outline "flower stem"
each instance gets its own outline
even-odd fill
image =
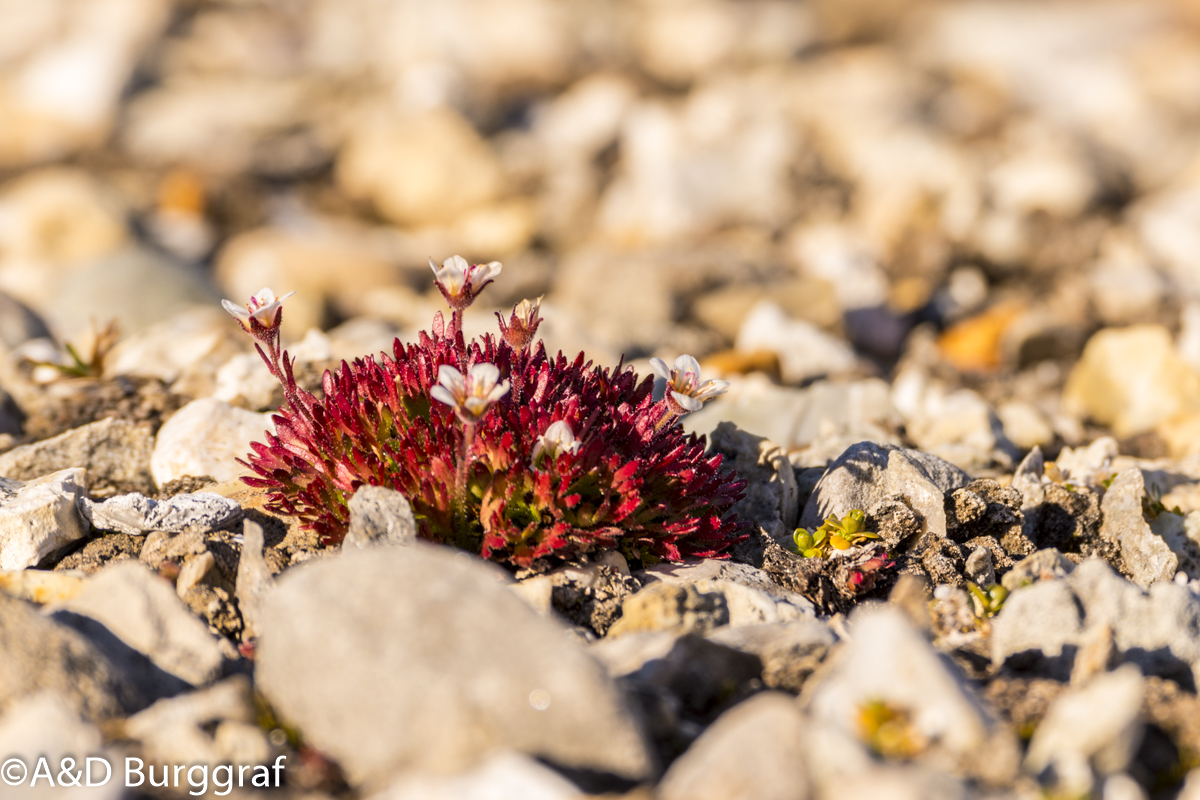
[[[471,422],[464,422],[462,445],[459,459],[455,470],[454,505],[455,527],[460,532],[460,536],[464,538],[467,532],[467,484],[468,480],[472,446],[475,430],[475,424]]]

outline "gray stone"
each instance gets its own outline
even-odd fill
[[[91,800],[115,800],[123,796],[124,782],[121,778],[119,762],[112,754],[101,750],[101,734],[97,727],[81,719],[66,699],[54,692],[43,691],[26,698],[15,704],[0,718],[0,758],[18,757],[26,767],[24,787],[15,790],[15,794],[30,800],[56,800],[73,793],[79,793]],[[68,768],[71,774],[84,771],[80,784],[90,781],[94,785],[85,789],[60,783],[56,787],[63,758],[75,760]],[[40,778],[31,787],[30,782],[42,757],[51,765],[51,782]],[[113,765],[109,774],[103,762],[93,762],[89,773],[88,757],[105,758]]]
[[[217,725],[227,722],[254,723],[259,719],[249,678],[240,674],[200,690],[161,700],[126,720],[122,729],[125,735],[142,743],[148,758],[165,763],[215,763],[226,760],[241,763],[229,758],[233,753],[223,752],[215,736]]]
[[[884,702],[908,713],[915,733],[929,743],[922,757],[931,759],[948,758],[962,770],[995,785],[1012,779],[1018,766],[1019,750],[1014,736],[991,718],[968,689],[962,676],[913,628],[901,610],[884,606],[859,608],[850,619],[850,640],[832,655],[828,666],[805,692],[809,713],[817,720],[850,735],[857,735],[860,709],[869,702]]]
[[[590,646],[589,652],[604,665],[612,677],[621,679],[621,683],[632,688],[642,705],[656,741],[671,740],[685,744],[695,735],[681,730],[685,725],[681,719],[709,721],[728,704],[757,690],[762,668],[761,662],[757,656],[706,639],[694,634],[640,633],[612,639],[604,639]]]
[[[780,622],[815,616],[815,609],[812,603],[801,595],[782,592],[771,594],[742,584],[724,580],[699,580],[683,582],[659,581],[648,585],[624,601],[621,616],[609,630],[609,635],[617,636],[636,631],[670,631],[678,633],[704,633],[724,625],[736,626]]]
[[[806,800],[810,795],[806,763],[808,754],[804,738],[805,720],[793,698],[780,693],[768,692],[755,696],[722,715],[669,769],[658,788],[659,800],[739,800],[750,796],[760,800]]]
[[[965,574],[966,578],[980,586],[987,587],[995,584],[995,571],[991,552],[985,547],[980,546],[975,548],[966,559],[965,566]]]
[[[203,534],[197,531],[175,535],[162,531],[153,531],[145,537],[138,560],[155,570],[165,561],[181,561],[191,556],[197,556],[207,552],[207,543]]]
[[[1023,534],[1037,544],[1038,513],[1046,498],[1042,483],[1043,479],[1045,461],[1040,447],[1034,446],[1020,463],[1014,473],[1011,486],[1022,494],[1021,510],[1023,519]]]
[[[1070,684],[1077,687],[1085,685],[1095,677],[1112,669],[1117,664],[1118,656],[1111,626],[1106,623],[1096,623],[1087,627],[1079,638],[1078,647],[1070,677]]]
[[[350,516],[350,527],[342,545],[344,549],[353,548],[361,549],[374,545],[410,545],[416,540],[417,532],[416,522],[409,502],[400,492],[380,486],[364,486],[355,491],[348,505]]]
[[[0,503],[4,503],[14,497],[23,484],[23,482],[7,478],[0,477]]]
[[[1016,446],[1008,439],[994,410],[981,395],[969,389],[948,387],[943,381],[931,377],[924,368],[914,365],[899,371],[893,380],[891,398],[896,407],[904,417],[906,434],[921,450],[971,471],[999,465],[1010,469],[1017,454]]]
[[[119,487],[124,490],[154,491],[154,483],[150,474],[150,460],[155,438],[147,426],[116,418],[105,418],[42,441],[20,446],[0,455],[0,475],[20,480],[28,480],[70,468],[86,468],[89,488],[93,491],[103,488]]]
[[[14,570],[36,566],[41,560],[55,551],[81,538],[88,530],[77,509],[77,501],[84,493],[85,471],[81,469],[66,469],[25,483],[7,482],[4,494],[0,496],[0,570]]]
[[[1103,538],[1120,546],[1122,558],[1130,576],[1134,582],[1144,587],[1160,581],[1170,581],[1179,568],[1179,557],[1162,537],[1156,534],[1144,517],[1142,501],[1145,495],[1144,479],[1140,469],[1133,467],[1120,472],[1112,482],[1101,503],[1103,518],[1100,534]]]
[[[595,770],[643,781],[656,769],[646,741],[622,695],[601,668],[559,625],[540,617],[505,588],[503,573],[466,554],[420,543],[412,548],[375,549],[303,565],[288,572],[264,601],[256,663],[256,684],[282,717],[300,730],[305,739],[339,761],[352,784],[374,784],[407,767],[446,772],[468,768],[488,750],[502,746],[544,758],[566,767]]]
[[[211,492],[201,492],[190,494],[179,494],[162,501],[156,501],[139,493],[124,494],[98,503],[85,497],[80,499],[80,507],[84,517],[97,529],[140,535],[156,530],[171,533],[206,532],[222,528],[240,519],[242,515],[241,507],[234,501]]]
[[[536,599],[542,591],[547,591],[547,603],[561,618],[578,627],[585,637],[606,635],[612,625],[621,614],[624,601],[641,588],[642,583],[631,575],[626,561],[620,553],[610,551],[587,565],[565,565],[533,579],[534,585],[525,590],[527,601]]]
[[[182,566],[175,582],[176,593],[182,600],[187,595],[188,591],[204,582],[216,565],[215,558],[209,550],[193,558],[187,559]]]
[[[1200,599],[1187,588],[1171,581],[1155,584],[1145,591],[1121,577],[1105,562],[1099,559],[1089,559],[1078,566],[1066,580],[1084,611],[1086,626],[1106,624],[1112,628],[1114,641],[1123,661],[1137,664],[1143,672],[1200,684]]]
[[[114,347],[105,362],[105,377],[110,378],[123,375],[157,378],[179,393],[195,397],[207,396],[214,390],[214,376],[218,368],[232,357],[245,352],[245,335],[238,325],[229,326],[229,315],[216,303],[192,307],[121,339]]]
[[[785,447],[794,466],[805,465],[824,467],[853,443],[866,440],[899,444],[897,430],[903,421],[890,402],[890,386],[876,377],[854,381],[819,381],[803,389],[779,386],[760,376],[748,376],[722,397],[683,419],[682,424],[687,432],[710,433],[721,421],[730,421],[740,429],[764,437]]]
[[[274,428],[270,416],[234,407],[213,398],[203,398],[187,404],[168,420],[159,431],[150,460],[150,469],[155,479],[161,486],[178,477],[207,475],[221,481],[237,478],[244,470],[234,459],[247,457],[252,441],[265,441],[265,433]]]
[[[76,596],[47,608],[54,619],[74,627],[90,639],[111,658],[128,658],[130,650],[142,655],[160,672],[155,678],[166,687],[163,693],[171,693],[169,676],[184,684],[200,687],[220,676],[224,659],[222,651],[204,623],[195,617],[182,602],[171,585],[139,562],[123,561],[105,568],[92,577]]]
[[[1017,589],[1008,597],[999,615],[992,620],[991,644],[993,660],[998,665],[1016,657],[1018,666],[1031,667],[1043,659],[1057,659],[1064,655],[1064,650],[1077,642],[1083,631],[1083,620],[1071,589],[1065,581],[1052,580]],[[1054,671],[1064,677],[1069,674],[1070,664],[1065,664]],[[1072,646],[1068,659],[1074,651]]]
[[[815,529],[832,513],[842,517],[851,510],[860,509],[869,514],[876,505],[898,495],[915,511],[924,517],[925,529],[941,536],[946,536],[945,494],[970,484],[969,475],[948,462],[929,454],[871,442],[861,442],[851,447],[832,463],[805,506],[799,522],[800,527]]]
[[[0,649],[5,655],[0,661],[0,710],[42,690],[49,690],[61,696],[74,711],[93,721],[116,717],[142,706],[123,676],[97,648],[77,632],[41,615],[36,606],[0,592]]]
[[[1103,626],[1110,628],[1116,661],[1136,664],[1144,673],[1163,676],[1191,686],[1200,680],[1200,599],[1185,586],[1170,582],[1156,583],[1146,591],[1120,576],[1103,560],[1094,558],[1083,561],[1066,579],[1042,581],[1014,592],[993,622],[992,644],[994,660],[1031,668],[1048,666],[1057,678],[1065,679],[1070,673],[1075,651],[1088,645],[1088,632]]]
[[[646,584],[657,582],[677,584],[690,582],[719,580],[732,582],[776,596],[785,596],[792,595],[772,580],[763,570],[750,565],[727,560],[711,559],[702,559],[678,563],[662,563],[638,572],[636,576]]]
[[[117,318],[125,331],[136,332],[179,313],[190,305],[217,304],[220,299],[207,271],[192,265],[181,264],[161,253],[146,247],[127,247],[72,272],[69,280],[62,281],[56,294],[56,302],[44,309],[49,321],[56,329],[71,332],[79,329],[80,323],[90,317]]]
[[[806,390],[780,386],[762,375],[753,374],[730,386],[726,394],[705,404],[703,408],[683,417],[680,424],[686,433],[710,435],[721,422],[727,422],[750,434],[760,436],[789,448],[796,444],[791,441],[797,418],[803,415],[808,405]]]
[[[506,798],[525,800],[578,800],[581,796],[579,788],[554,771],[529,757],[509,751],[497,751],[484,759],[477,767],[455,775],[443,776],[419,774],[403,776],[378,793],[370,796],[369,800],[502,800]]]
[[[640,631],[617,637],[606,637],[588,645],[588,653],[599,662],[611,677],[618,678],[636,673],[649,661],[665,658],[683,634],[664,631]]]
[[[1015,564],[1010,571],[1003,576],[1002,585],[1011,592],[1021,587],[1042,581],[1064,577],[1074,570],[1076,565],[1055,548],[1049,548],[1033,553]]]
[[[1009,486],[1002,486],[995,480],[983,478],[949,494],[946,504],[948,538],[956,542],[968,544],[977,537],[991,537],[1001,545],[1003,554],[1019,557],[1030,554],[1036,549],[1032,541],[1023,534],[1022,499],[1020,491]]]
[[[1054,465],[1062,475],[1065,482],[1078,486],[1098,488],[1113,475],[1112,463],[1119,453],[1118,441],[1108,435],[1098,438],[1086,446],[1082,446],[1074,448],[1064,447],[1055,460]]]
[[[762,300],[753,307],[742,322],[736,338],[736,349],[745,353],[765,350],[774,352],[779,359],[781,376],[785,382],[795,384],[820,376],[853,373],[858,365],[854,350],[847,342],[826,332],[809,322],[790,318],[779,306],[769,300]]]
[[[1040,447],[1035,445],[1022,460],[1015,470],[1011,484],[1013,488],[1021,492],[1025,501],[1024,507],[1028,507],[1031,502],[1035,504],[1041,501],[1036,495],[1041,486],[1044,471],[1045,459]]]
[[[1083,688],[1073,690],[1055,700],[1038,726],[1030,743],[1025,760],[1025,769],[1036,776],[1053,765],[1055,774],[1068,780],[1077,775],[1084,775],[1088,766],[1100,775],[1111,775],[1122,771],[1129,765],[1142,737],[1142,723],[1140,719],[1144,681],[1137,667],[1127,664],[1110,673],[1097,676]],[[1089,780],[1084,786],[1058,785],[1060,790],[1086,791],[1092,787]]]
[[[779,445],[740,430],[731,423],[720,423],[710,436],[710,450],[725,457],[724,466],[734,469],[740,477],[748,482],[744,498],[733,505],[732,511],[742,519],[760,527],[779,542],[791,536],[795,527],[798,510],[798,492],[793,470],[785,452]]]
[[[236,593],[244,627],[244,635],[248,640],[258,634],[263,598],[274,585],[274,578],[263,554],[264,540],[264,532],[259,524],[251,520],[245,520],[243,528],[243,540],[236,581]]]
[[[891,403],[890,388],[886,382],[877,378],[843,382],[822,381],[815,383],[802,391],[806,401],[797,417],[787,446],[806,446],[806,463],[826,466],[825,454],[831,460],[844,451],[845,446],[831,453],[829,448],[839,440],[849,444],[866,439],[876,440],[880,437],[892,438],[903,420]]]
[[[762,663],[762,681],[767,687],[798,693],[808,678],[822,662],[838,638],[827,624],[815,619],[802,619],[789,622],[719,628],[708,635],[708,640],[757,656]]]

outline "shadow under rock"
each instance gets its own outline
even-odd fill
[[[125,685],[121,687],[119,702],[130,715],[144,709],[158,700],[178,695],[193,688],[190,684],[158,667],[143,654],[132,648],[101,623],[87,616],[64,610],[55,612],[50,615],[53,620],[74,630],[86,638],[108,659],[124,680]]]

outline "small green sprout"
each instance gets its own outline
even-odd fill
[[[967,582],[967,587],[975,601],[976,614],[982,619],[991,618],[999,613],[1009,595],[1009,591],[1002,585],[994,584],[985,589],[972,582]]]
[[[910,759],[920,754],[927,747],[927,741],[916,727],[909,712],[905,709],[882,700],[870,700],[858,708],[857,723],[860,738],[875,754],[888,759]]]
[[[110,352],[120,337],[120,329],[115,317],[101,328],[92,319],[92,339],[90,356],[86,360],[82,358],[75,346],[69,342],[64,344],[64,349],[71,361],[51,362],[33,362],[34,366],[48,366],[58,371],[63,377],[86,378],[98,378],[103,377],[105,362]]]
[[[1154,484],[1147,488],[1142,500],[1142,509],[1144,518],[1148,522],[1154,522],[1161,514],[1168,513],[1183,517],[1184,513],[1177,504],[1172,508],[1166,507],[1162,500],[1162,490],[1158,485]]]
[[[811,532],[804,528],[797,528],[793,534],[794,552],[806,557],[828,557],[834,549],[845,550],[869,540],[879,539],[878,534],[863,530],[865,519],[864,511],[855,509],[848,512],[839,520],[836,514],[829,515],[820,527]]]

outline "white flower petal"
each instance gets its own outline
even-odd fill
[[[660,377],[667,381],[671,381],[671,371],[663,360],[659,358],[651,358],[649,363],[654,372]]]
[[[275,315],[280,309],[280,304],[276,302],[272,302],[253,311],[251,315],[252,317],[268,327],[273,325],[275,321]]]
[[[690,391],[694,391],[699,384],[700,370],[699,364],[694,357],[685,354],[680,356],[675,360],[674,383],[677,388],[685,388]]]
[[[468,266],[466,261],[458,256],[452,256],[444,261],[439,269],[430,259],[430,265],[435,274],[435,279],[447,293],[456,297],[461,291],[465,282]]]
[[[444,387],[439,385],[434,387],[430,391],[431,398],[452,407],[458,407],[458,401],[452,393]]]
[[[248,324],[250,319],[250,313],[247,309],[232,302],[226,299],[222,299],[222,305],[224,309],[244,324]]]
[[[703,407],[703,402],[691,396],[674,391],[672,391],[671,396],[685,411],[692,412],[696,411]]]
[[[466,395],[466,387],[464,377],[461,372],[454,367],[449,365],[440,365],[438,371],[438,383],[445,387],[455,395],[460,397]]]
[[[574,442],[575,438],[572,430],[569,424],[564,420],[559,420],[550,424],[543,435],[546,439],[560,444],[564,444]]]
[[[700,401],[705,401],[713,398],[725,393],[730,385],[727,381],[713,379],[705,382],[697,391],[693,396]]]
[[[695,358],[687,354],[681,354],[675,361],[674,366],[677,372],[692,372],[699,375],[700,369],[698,362]]]
[[[272,290],[268,287],[265,287],[252,297],[252,303],[256,306],[261,306],[276,302],[275,296]]]
[[[490,392],[499,379],[500,372],[498,367],[490,363],[482,362],[471,366],[469,373],[472,386],[472,393],[481,395]]]
[[[481,286],[485,281],[496,278],[501,273],[502,267],[501,262],[494,261],[487,264],[477,266],[475,273],[472,277],[473,283]]]
[[[490,403],[498,402],[510,389],[510,380],[504,380],[489,391],[485,399]]]
[[[474,417],[480,417],[487,411],[491,404],[484,398],[469,396],[462,402],[462,407]]]

